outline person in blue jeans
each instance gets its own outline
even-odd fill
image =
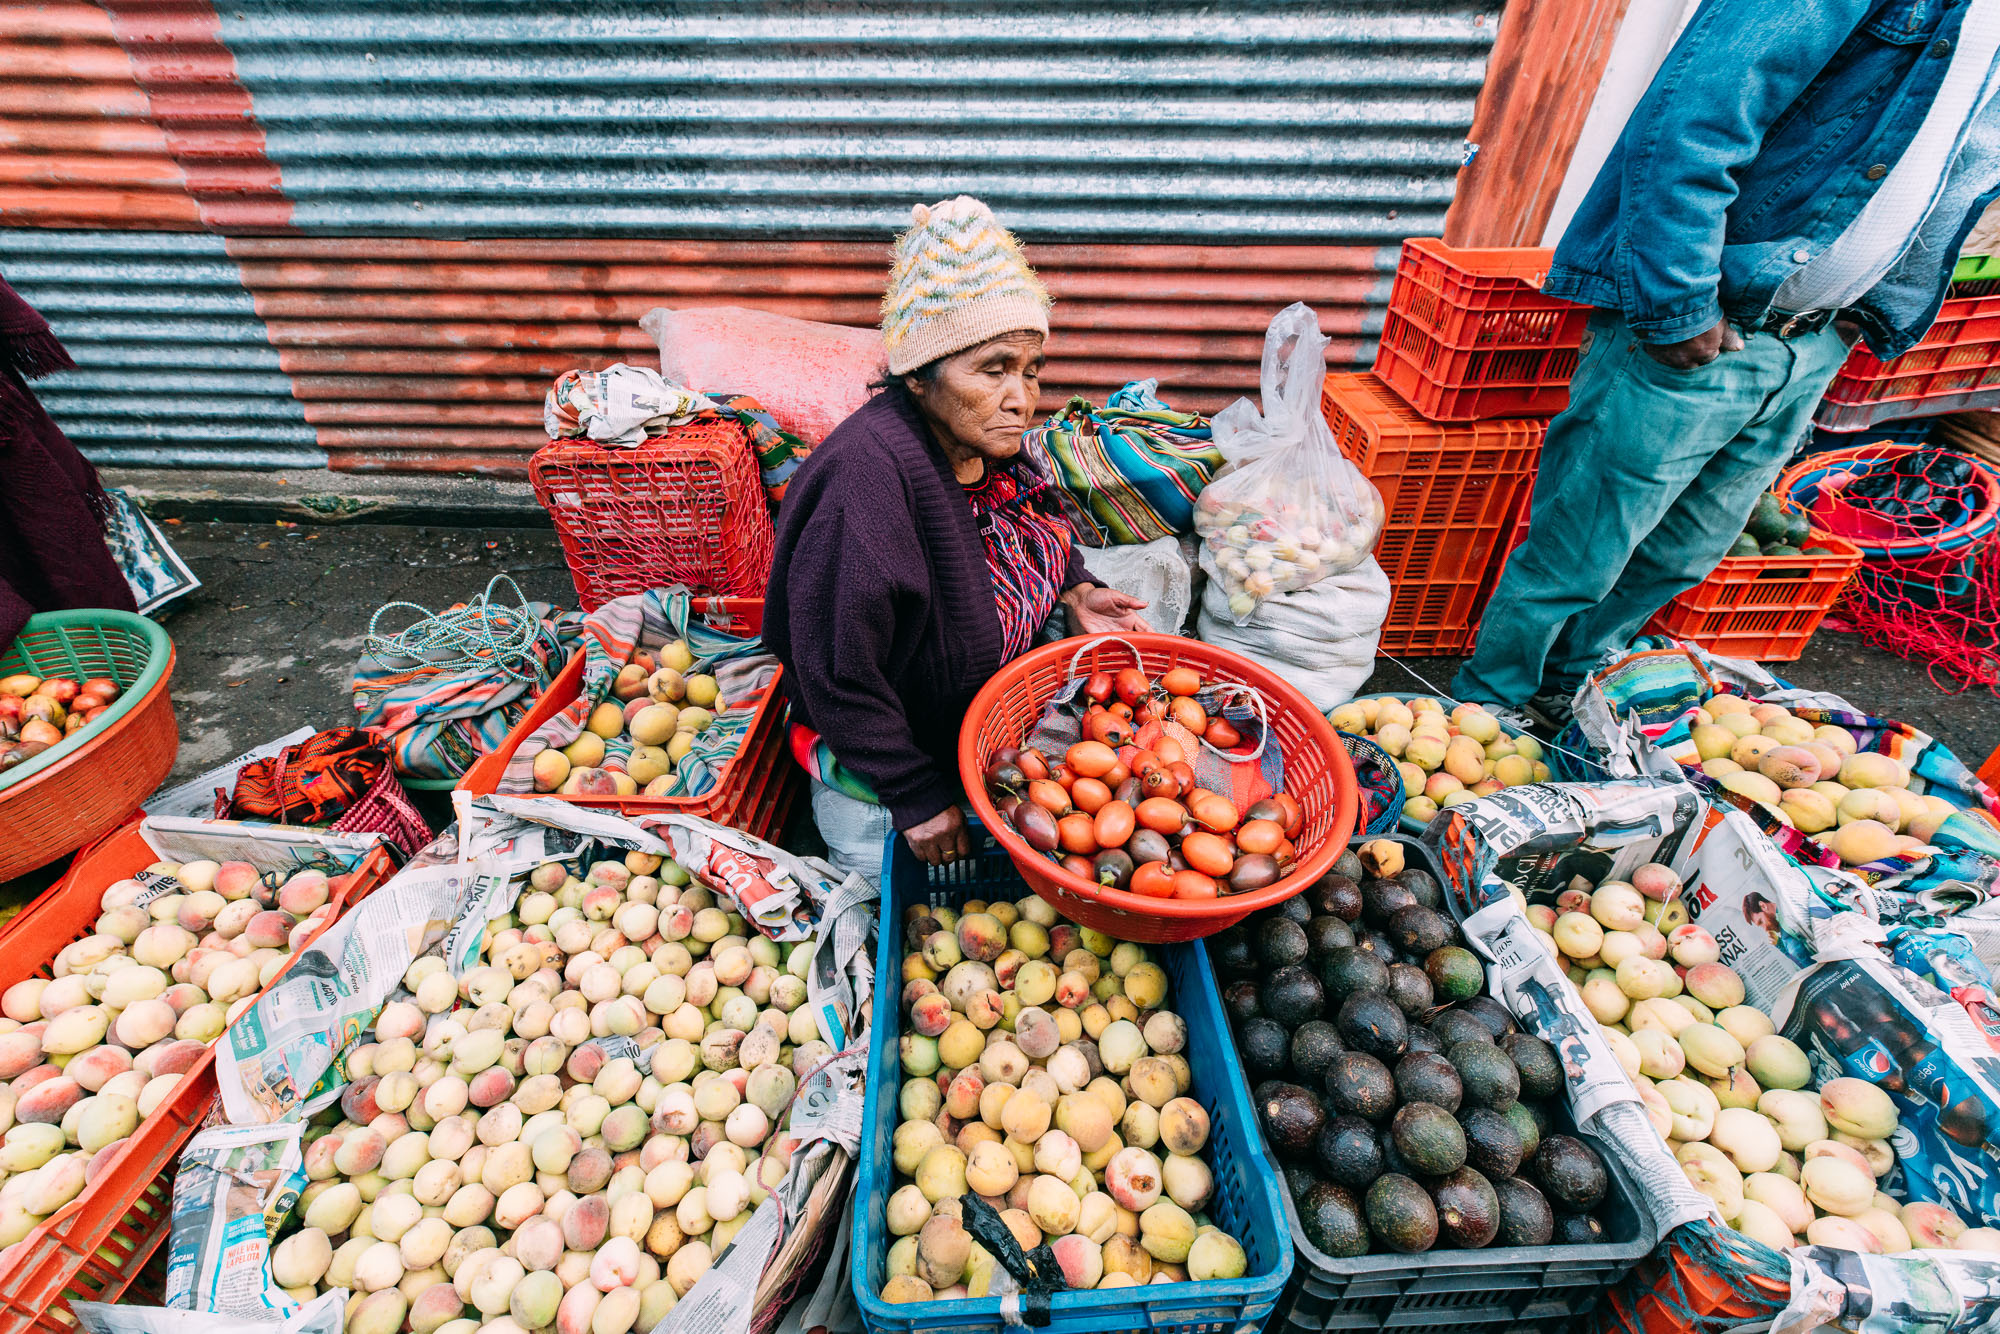
[[[1772,484],[1855,337],[1886,361],[1915,345],[1937,314],[1962,241],[2000,187],[2000,0],[1705,0],[1669,54],[1557,247],[1544,292],[1593,306],[1568,408],[1549,423],[1526,540],[1512,555],[1485,613],[1475,653],[1453,684],[1456,697],[1522,707],[1548,726],[1565,722],[1574,690],[1607,651],[1623,649],[1657,608],[1706,577],[1742,530],[1758,495]]]

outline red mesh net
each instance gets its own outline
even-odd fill
[[[1937,561],[1868,558],[1824,628],[1857,632],[1871,645],[1909,660],[1927,663],[1929,676],[1940,689],[1955,694],[1980,686],[2000,694],[2000,545],[1989,539],[1972,551],[1962,574],[1944,580],[1946,596],[1938,596],[1939,583],[1932,570]]]

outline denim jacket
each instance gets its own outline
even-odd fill
[[[1545,292],[1621,312],[1640,339],[1661,345],[1694,337],[1724,318],[1753,329],[1769,314],[1777,287],[1842,234],[1912,140],[1940,86],[1967,9],[1967,0],[1705,0],[1667,57],[1558,246]],[[1959,245],[2000,187],[2000,144],[1984,133],[1969,137],[1953,171],[1967,173],[1974,201],[1962,215],[1945,217],[1848,313],[1882,359],[1914,346],[1936,317]]]

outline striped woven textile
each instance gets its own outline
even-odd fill
[[[541,628],[525,655],[512,663],[442,668],[405,658],[383,659],[364,654],[355,667],[351,690],[360,725],[392,733],[390,750],[394,768],[400,776],[421,779],[459,778],[474,761],[496,749],[569,658],[582,625],[574,613],[552,620],[547,604],[534,603],[526,611],[541,619]]]
[[[1036,632],[1052,613],[1059,598],[1075,536],[1065,519],[1042,508],[1056,500],[1048,479],[1023,462],[1006,469],[989,468],[980,485],[964,489],[980,527],[1002,632],[1002,661],[1009,661],[1032,648]]]
[[[1041,470],[1058,481],[1066,514],[1087,546],[1141,543],[1190,530],[1195,500],[1222,463],[1206,416],[1174,411],[1154,396],[1154,380],[1126,384],[1100,411],[1083,398],[1072,399],[1064,409],[1024,436],[1024,448]]]
[[[665,796],[700,796],[711,790],[739,748],[754,718],[757,703],[776,678],[777,663],[758,637],[740,638],[715,629],[699,618],[703,603],[682,586],[612,599],[581,621],[581,645],[587,661],[579,697],[524,741],[509,761],[497,790],[511,794],[533,792],[533,758],[545,749],[565,747],[581,734],[592,710],[608,698],[618,673],[641,647],[653,651],[676,639],[685,639],[695,658],[693,671],[714,675],[726,708],[716,714],[714,723],[697,737],[692,750],[677,767]],[[623,772],[632,744],[623,737],[606,741],[603,767]]]

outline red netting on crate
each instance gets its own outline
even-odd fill
[[[2000,686],[2000,544],[2000,476],[1976,459],[1954,451],[1884,442],[1809,456],[1782,475],[1778,489],[1807,508],[1815,527],[1844,536],[1862,550],[1861,566],[1826,626],[1860,633],[1868,643],[1909,660],[1927,663],[1932,681],[1947,692]]]

